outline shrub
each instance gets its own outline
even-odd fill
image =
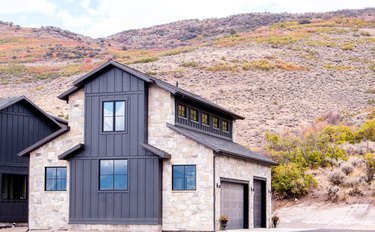
[[[354,168],[350,163],[346,162],[344,163],[340,166],[341,168],[341,170],[344,174],[349,175],[354,169]]]
[[[251,62],[251,66],[255,69],[257,69],[267,71],[273,69],[273,66],[270,61],[263,59],[259,60],[255,60]]]
[[[365,161],[366,161],[367,171],[367,175],[368,181],[371,181],[373,178],[375,171],[375,158],[374,154],[370,153],[368,153],[364,155]]]
[[[272,184],[273,190],[283,198],[288,198],[299,197],[307,194],[310,189],[317,186],[317,183],[313,176],[309,174],[306,174],[304,169],[300,168],[297,164],[291,163],[287,164],[283,164],[278,166],[273,169],[272,173],[273,175],[272,180]]]
[[[245,71],[250,70],[251,66],[251,64],[247,62],[243,62],[241,65],[242,69]]]
[[[375,63],[373,63],[369,65],[369,69],[374,72],[375,72]]]
[[[221,63],[219,64],[218,64],[211,66],[206,69],[209,71],[215,72],[226,71],[233,72],[237,72],[238,70],[236,65],[232,65],[227,63]]]
[[[157,57],[144,57],[146,58],[142,58],[134,61],[132,63],[136,64],[137,63],[148,63],[157,61],[160,59]]]
[[[328,188],[327,195],[328,193],[328,198],[334,201],[337,201],[339,196],[339,194],[338,194],[340,189],[338,188],[340,187],[335,186],[331,186]]]
[[[345,142],[353,142],[354,136],[351,130],[348,126],[342,125],[329,125],[324,128],[322,134],[321,132],[321,136],[327,136],[327,139],[328,137],[330,143],[341,144]]]
[[[181,63],[181,65],[179,66],[184,67],[198,67],[199,66],[198,62],[194,61],[188,61],[190,62],[185,62]]]
[[[345,175],[341,170],[336,170],[332,172],[331,172],[328,177],[329,181],[333,184],[336,185],[340,185],[344,183]]]
[[[375,119],[371,119],[362,124],[354,133],[355,140],[358,142],[361,141],[366,140],[375,141]]]
[[[353,50],[354,46],[354,44],[352,43],[346,43],[342,45],[341,44],[341,49],[345,51],[349,50]]]
[[[307,18],[303,18],[305,19],[301,19],[297,22],[302,25],[305,24],[311,24],[311,20]]]

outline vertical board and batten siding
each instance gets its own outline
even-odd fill
[[[161,212],[161,168],[159,158],[151,153],[143,149],[139,144],[145,142],[147,124],[145,115],[147,115],[147,98],[146,83],[142,80],[117,68],[111,68],[101,72],[84,86],[85,90],[85,149],[70,160],[71,170],[70,211],[70,223],[115,224],[160,224]],[[99,163],[100,159],[128,159],[128,191],[99,191]],[[112,100],[125,100],[125,132],[102,132],[102,102]]]
[[[28,103],[24,101],[20,101],[12,105],[11,105],[0,111],[0,191],[1,193],[2,179],[2,174],[11,174],[28,175],[28,158],[19,157],[17,154],[28,147],[58,130],[58,126],[52,122],[45,116]],[[27,200],[16,200],[2,199],[0,196],[0,222],[27,222],[27,213],[28,209],[27,204]]]

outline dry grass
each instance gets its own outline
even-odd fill
[[[207,71],[216,72],[237,72],[238,70],[238,69],[237,65],[235,65],[228,63],[220,63],[206,68]]]

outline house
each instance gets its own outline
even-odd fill
[[[61,133],[51,136],[48,140],[23,151],[19,155],[30,158],[30,179],[29,230],[53,229],[88,230],[158,231],[214,231],[220,229],[219,217],[226,214],[229,218],[228,228],[269,227],[271,212],[271,166],[275,164],[271,159],[260,155],[234,142],[235,121],[244,118],[218,105],[212,103],[194,94],[111,60],[73,82],[73,87],[61,94],[59,98],[69,103],[69,125]]]
[[[28,176],[28,159],[20,158],[17,154],[28,147],[60,129],[63,123],[68,123],[46,113],[27,98],[23,96],[19,97],[7,98],[0,99],[0,195],[0,224],[11,223],[27,222],[28,204],[27,182]]]

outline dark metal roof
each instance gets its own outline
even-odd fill
[[[232,141],[226,139],[222,139],[218,137],[209,135],[195,131],[180,127],[167,123],[167,127],[193,140],[198,143],[210,148],[219,154],[230,156],[237,158],[250,160],[256,162],[268,165],[276,165],[277,163],[273,161],[273,160],[269,158],[259,154]]]
[[[67,160],[76,152],[84,148],[84,144],[80,143],[76,145],[70,149],[59,155],[58,158],[60,160]]]
[[[208,107],[219,111],[235,119],[243,119],[245,118],[228,110],[197,95],[161,80],[154,77],[148,75],[132,68],[112,60],[110,60],[105,63],[101,65],[85,75],[73,82],[73,87],[72,87],[58,96],[58,98],[63,100],[68,101],[68,96],[77,91],[88,81],[89,81],[91,76],[104,69],[110,66],[113,66],[130,73],[135,76],[149,83],[152,83],[174,95],[183,97],[204,105]]]
[[[63,134],[69,131],[71,129],[67,126],[64,126],[59,130],[48,136],[36,143],[29,147],[18,153],[19,156],[27,156],[33,151],[39,148],[49,142],[53,140]]]
[[[25,101],[26,102],[34,108],[45,116],[54,123],[60,127],[63,126],[60,124],[64,124],[67,125],[68,122],[66,120],[58,118],[58,117],[51,115],[47,113],[38,106],[31,101],[31,100],[24,96],[18,96],[16,97],[4,98],[0,98],[0,110],[2,110],[12,105],[21,101]]]
[[[163,159],[170,159],[171,157],[171,155],[170,154],[155,147],[151,145],[143,143],[139,144],[145,149],[158,156]]]

